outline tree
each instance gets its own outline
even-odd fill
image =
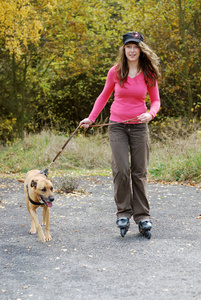
[[[132,10],[128,10],[128,14],[124,16],[124,22],[126,22],[126,26],[130,26],[143,33],[148,44],[150,44],[161,59],[162,80],[160,84],[160,92],[162,100],[162,114],[173,116],[187,115],[190,120],[194,114],[200,115],[199,108],[200,98],[199,94],[200,76],[200,52],[199,45],[200,35],[201,5],[199,0],[179,0],[175,1],[171,0],[160,1],[146,0],[137,2],[137,4],[132,6]],[[132,16],[133,22],[130,21]]]
[[[42,25],[38,18],[35,10],[33,9],[28,0],[8,1],[1,0],[0,3],[1,7],[0,18],[0,27],[1,25],[0,37],[4,46],[6,53],[4,57],[7,59],[9,68],[7,72],[10,76],[9,82],[11,90],[9,94],[9,107],[12,114],[16,116],[18,131],[23,139],[24,111],[27,96],[26,93],[27,69],[30,62],[29,52],[32,45],[38,45],[40,37],[40,32],[42,29]],[[4,101],[3,96],[0,101]]]

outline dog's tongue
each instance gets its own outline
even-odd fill
[[[41,200],[50,208],[51,208],[53,204],[52,203],[52,202],[47,201],[41,196],[40,195]]]

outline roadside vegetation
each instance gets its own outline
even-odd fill
[[[151,149],[150,162],[148,176],[149,180],[172,182],[186,182],[197,183],[201,182],[201,129],[199,123],[189,122],[178,119],[168,119],[159,125],[154,123],[150,124]],[[78,176],[91,175],[96,175],[111,176],[110,161],[111,153],[107,133],[101,133],[95,130],[89,135],[91,128],[87,132],[80,128],[78,133],[74,136],[60,155],[52,165],[50,169],[50,177],[60,175],[66,175],[73,174]],[[43,131],[39,134],[25,134],[24,140],[17,140],[11,144],[6,146],[1,146],[0,157],[0,173],[4,176],[8,176],[14,173],[16,177],[21,175],[34,168],[45,169],[53,159],[67,140],[68,135],[60,135],[50,131]]]

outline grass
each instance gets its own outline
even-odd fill
[[[185,129],[183,125],[177,123],[176,126],[168,126],[164,127],[160,132],[160,138],[156,138],[157,134],[155,128],[153,134],[151,131],[151,144],[150,163],[148,173],[149,180],[173,182],[186,182],[197,183],[201,182],[201,132],[197,127],[193,129],[188,127]],[[110,162],[111,152],[108,140],[108,136],[97,133],[87,137],[83,135],[83,129],[72,138],[72,139],[51,167],[50,171],[51,177],[72,174],[77,176],[84,175],[94,175],[111,176]],[[69,136],[60,135],[56,135],[52,132],[44,131],[39,134],[34,134],[26,135],[24,140],[14,142],[11,146],[1,147],[0,156],[0,173],[4,176],[18,176],[32,169],[45,169],[50,163],[66,141]]]
[[[193,133],[185,139],[181,138],[177,138],[172,140],[166,141],[164,143],[160,142],[153,143],[151,150],[151,159],[149,167],[149,175],[152,179],[165,181],[169,182],[173,181],[199,183],[197,182],[201,182],[201,132],[199,131]]]
[[[68,136],[60,135],[56,135],[52,132],[44,131],[39,134],[34,134],[26,135],[24,141],[17,141],[10,146],[5,147],[1,146],[0,159],[0,173],[4,174],[25,173],[31,169],[45,169],[51,162],[62,147],[68,138]],[[106,175],[111,174],[110,167],[110,158],[111,154],[108,142],[108,137],[100,134],[97,134],[92,136],[86,137],[82,134],[77,134],[70,141],[51,167],[51,172],[59,173],[63,174],[68,173],[99,175]]]
[[[197,183],[201,182],[201,133],[200,122],[190,122],[184,119],[177,119],[171,118],[162,123],[157,131],[153,126],[151,135],[153,138],[151,145],[151,158],[149,168],[149,178],[159,181],[173,182],[184,182]]]

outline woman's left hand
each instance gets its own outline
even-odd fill
[[[139,121],[139,123],[147,123],[152,120],[153,117],[152,116],[150,113],[145,113],[141,114],[141,115],[137,117]]]

